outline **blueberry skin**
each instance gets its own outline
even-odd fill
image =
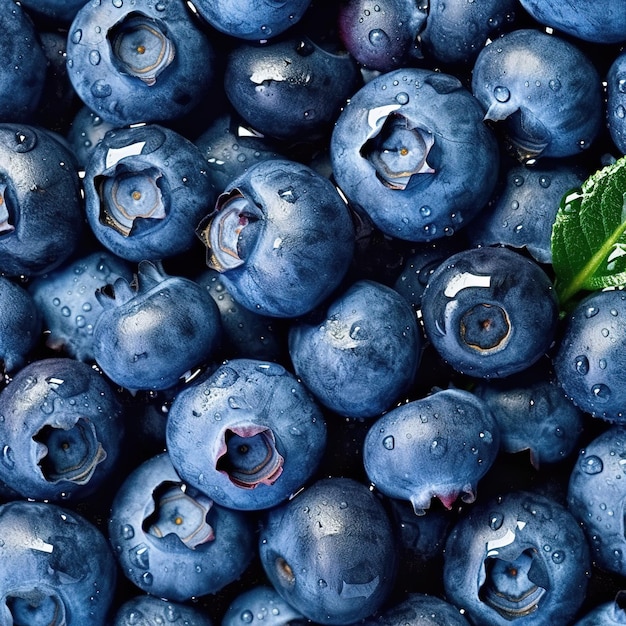
[[[240,305],[233,297],[221,274],[216,270],[208,268],[193,279],[199,284],[205,287],[217,305],[220,315],[222,329],[219,353],[223,359],[242,358],[248,358],[281,362],[287,353],[287,328],[278,319],[258,314]]]
[[[213,626],[212,620],[198,609],[187,604],[169,601],[147,594],[135,596],[126,601],[117,609],[111,626],[133,626],[138,623],[144,626],[157,626],[168,623],[178,623],[187,626]]]
[[[429,60],[450,65],[472,63],[490,38],[494,38],[502,28],[510,28],[514,22],[518,8],[517,0],[488,0],[484,2],[468,2],[464,0],[430,0],[428,8],[428,17],[424,28],[420,35],[421,49],[425,58]]]
[[[577,155],[591,146],[602,128],[603,120],[603,90],[598,72],[582,50],[563,38],[534,29],[517,29],[502,36],[483,48],[474,64],[472,76],[472,92],[484,108],[485,120],[499,124],[513,150],[521,161],[543,157],[564,157]]]
[[[626,18],[623,5],[619,0],[600,0],[589,5],[572,3],[564,3],[557,0],[520,0],[521,6],[535,19],[542,24],[557,29],[584,41],[604,44],[626,42]]]
[[[31,281],[28,285],[28,291],[41,314],[46,331],[46,346],[65,355],[87,362],[95,361],[93,347],[93,330],[103,309],[96,295],[97,291],[115,283],[117,279],[122,278],[130,283],[134,277],[130,264],[109,252],[110,251],[96,251],[69,261],[62,266]]]
[[[618,55],[609,68],[607,75],[607,84],[606,91],[607,95],[606,112],[608,129],[611,137],[615,145],[622,154],[626,154],[626,51]]]
[[[329,296],[340,283],[349,268],[354,248],[354,226],[347,205],[329,180],[308,166],[286,159],[271,159],[256,164],[232,182],[218,198],[215,208],[199,225],[197,233],[207,248],[207,266],[221,272],[225,283],[236,301],[252,311],[272,317],[293,318],[309,312]]]
[[[80,181],[72,152],[51,134],[41,129],[26,125],[5,123],[0,125],[0,195],[2,199],[0,206],[0,272],[10,276],[35,276],[58,267],[73,253],[84,230],[84,212],[80,191]]]
[[[242,575],[254,555],[255,528],[250,519],[241,513],[220,507],[204,494],[198,492],[183,481],[175,470],[167,453],[162,453],[145,461],[129,474],[115,495],[108,524],[109,538],[119,564],[127,578],[146,593],[175,602],[184,602],[194,597],[216,593]]]
[[[194,4],[199,14],[218,30],[233,37],[245,40],[259,41],[275,37],[284,32],[300,21],[310,4],[312,0],[293,0],[287,3],[275,2],[268,0],[197,0]]]
[[[86,106],[81,106],[70,123],[66,137],[68,142],[72,149],[78,162],[80,169],[84,170],[95,148],[107,132],[116,128],[114,124],[107,122],[99,115],[94,112]]]
[[[39,18],[53,20],[60,23],[69,25],[74,18],[79,9],[84,6],[86,0],[23,0],[21,3],[26,10]]]
[[[235,110],[256,130],[273,138],[286,141],[309,141],[323,139],[330,131],[341,108],[345,102],[363,83],[356,61],[349,55],[340,51],[329,51],[307,36],[276,40],[262,45],[242,43],[234,47],[227,56],[223,82],[226,95]]]
[[[464,609],[472,622],[484,626],[509,626],[513,622],[521,626],[569,623],[583,602],[588,584],[588,574],[591,564],[588,547],[582,530],[567,508],[552,499],[537,493],[515,490],[475,505],[453,528],[447,540],[444,556],[443,581],[447,599],[460,609]]]
[[[112,477],[118,466],[124,432],[124,411],[113,388],[105,377],[88,365],[73,359],[52,357],[40,359],[21,368],[0,394],[0,439],[3,449],[0,467],[0,479],[24,497],[57,501],[75,500],[92,494]]]
[[[548,377],[541,370],[541,375],[534,375],[535,369],[531,367],[531,371],[525,371],[501,380],[479,381],[473,389],[474,393],[488,404],[500,428],[501,438],[500,451],[513,454],[528,450],[532,466],[538,469],[545,464],[557,463],[566,459],[575,452],[583,431],[584,415],[565,395],[559,385]]]
[[[133,3],[87,3],[78,11],[69,28],[67,48],[67,64],[69,77],[82,102],[105,120],[119,127],[142,122],[163,122],[177,119],[190,112],[209,91],[215,75],[215,55],[212,44],[202,30],[196,25],[188,8],[182,0],[137,0]]]
[[[423,626],[469,626],[470,622],[449,602],[441,598],[421,593],[409,593],[405,599],[391,606],[374,618],[363,621],[364,626],[404,626],[408,624]]]
[[[172,462],[182,478],[223,506],[241,510],[261,510],[277,505],[288,498],[305,484],[318,468],[326,447],[326,425],[321,411],[302,383],[284,367],[276,363],[251,359],[232,359],[219,367],[208,377],[180,391],[174,399],[169,411],[166,429],[166,442]]]
[[[287,626],[291,624],[305,623],[306,619],[283,599],[273,587],[263,584],[255,584],[239,594],[228,607],[221,622],[221,626],[256,626],[268,624],[272,626]]]
[[[100,243],[116,255],[131,261],[153,260],[157,261],[187,252],[196,243],[195,228],[215,201],[215,193],[206,172],[206,162],[200,151],[193,143],[174,131],[159,125],[153,124],[108,132],[94,149],[86,167],[84,180],[85,208],[89,225]]]
[[[625,422],[624,409],[626,405],[626,390],[623,384],[623,373],[626,362],[624,347],[626,340],[626,331],[623,320],[626,316],[626,294],[620,290],[594,292],[583,299],[565,320],[564,327],[553,361],[556,378],[567,396],[583,411],[609,422]]]
[[[519,163],[512,166],[507,170],[503,188],[499,192],[493,202],[481,213],[480,218],[469,224],[466,233],[473,246],[490,245],[504,245],[526,251],[539,263],[548,264],[552,262],[551,240],[552,228],[561,199],[567,192],[579,187],[589,175],[585,168],[572,163],[563,163],[559,161],[549,162],[542,160],[534,168]]]
[[[0,506],[0,532],[3,542],[0,552],[0,595],[3,599],[0,608],[0,621],[5,624],[65,624],[69,626],[104,626],[108,624],[107,617],[114,598],[117,571],[115,561],[105,537],[97,527],[74,511],[51,503],[28,501],[11,501]]]
[[[373,418],[391,407],[410,386],[419,366],[423,341],[421,330],[415,314],[408,303],[394,289],[373,281],[361,280],[355,282],[331,301],[321,321],[313,323],[302,320],[291,325],[288,337],[289,352],[294,370],[320,403],[340,415],[351,418]]]
[[[614,600],[603,602],[587,613],[580,619],[575,622],[572,626],[617,626],[626,624],[626,612],[624,607],[625,597],[625,591],[618,591]]]
[[[623,556],[626,551],[626,540],[623,530],[622,512],[626,497],[626,488],[622,487],[622,481],[613,478],[623,476],[623,466],[621,462],[625,453],[626,433],[622,425],[613,425],[592,440],[580,450],[577,460],[571,471],[567,494],[567,505],[572,515],[577,519],[584,531],[590,546],[593,563],[603,571],[615,572],[623,576],[626,572],[626,561]]]
[[[43,93],[46,76],[47,60],[35,28],[30,18],[21,5],[17,5],[13,0],[1,0],[0,5],[0,57],[3,61],[0,70],[0,83],[3,87],[0,93],[0,119],[4,122],[30,122],[37,111]]]
[[[419,38],[427,19],[427,9],[412,0],[386,0],[382,2],[371,0],[350,0],[340,3],[338,10],[338,22],[340,38],[348,51],[363,67],[380,72],[388,72],[404,66],[412,65],[420,55]]]
[[[216,118],[194,141],[204,156],[208,164],[207,173],[216,191],[220,193],[236,178],[241,175],[257,162],[272,158],[284,158],[272,141],[249,128],[245,122],[237,115],[231,113],[227,113]]]
[[[99,292],[98,298],[104,309],[98,318],[93,331],[93,351],[95,360],[109,378],[119,385],[131,390],[163,390],[174,386],[189,370],[209,362],[217,348],[221,331],[219,312],[214,301],[202,287],[190,279],[166,274],[161,267],[146,261],[139,264],[135,288],[123,279],[115,280],[113,297],[107,296],[105,292]]]
[[[558,322],[559,307],[552,283],[542,268],[534,261],[506,248],[473,248],[453,254],[432,273],[422,297],[422,311],[425,334],[436,350],[456,371],[478,378],[502,378],[528,368],[546,353],[553,340]]]
[[[426,397],[403,404],[387,412],[370,426],[363,445],[363,462],[368,478],[381,492],[390,497],[410,501],[416,514],[423,515],[430,507],[432,498],[437,497],[448,510],[459,499],[470,504],[475,500],[477,484],[494,462],[499,450],[499,428],[487,404],[470,392],[458,389],[438,390]]]
[[[337,119],[331,138],[330,151],[334,176],[339,186],[356,209],[368,214],[378,228],[391,237],[418,242],[429,241],[452,234],[478,213],[487,202],[495,187],[498,171],[499,152],[495,134],[482,122],[483,112],[479,103],[453,75],[416,68],[407,68],[389,72],[373,79],[352,96]]]
[[[382,504],[366,486],[352,479],[333,477],[318,480],[289,501],[268,511],[261,527],[259,538],[259,555],[266,575],[283,599],[309,619],[320,624],[351,624],[371,615],[380,608],[390,595],[397,571],[396,544],[389,518]]]
[[[0,275],[0,373],[10,373],[22,367],[40,340],[43,327],[41,314],[29,292],[17,283]]]

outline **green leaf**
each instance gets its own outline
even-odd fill
[[[581,290],[593,291],[604,288],[626,285],[626,157],[622,157],[614,163],[592,174],[580,188],[565,195],[561,201],[552,230],[551,246],[553,267],[556,275],[555,285],[562,306]]]

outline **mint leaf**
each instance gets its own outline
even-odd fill
[[[610,287],[626,285],[626,157],[622,157],[614,163],[592,174],[580,188],[565,195],[561,201],[552,230],[551,246],[553,267],[556,275],[555,287],[562,305],[583,289],[590,291]]]

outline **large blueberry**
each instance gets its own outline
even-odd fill
[[[403,404],[387,412],[370,426],[363,447],[363,460],[367,476],[376,488],[387,496],[410,501],[416,514],[423,514],[430,507],[432,498],[438,498],[448,510],[459,499],[469,503],[475,501],[477,484],[493,464],[499,451],[499,428],[487,404],[470,392],[457,389],[438,390],[425,398]]]
[[[40,128],[25,125],[5,123],[0,125],[0,272],[15,276],[23,275],[34,276],[56,268],[69,258],[76,248],[80,237],[84,230],[84,211],[80,189],[80,181],[72,152],[53,135]]]
[[[257,510],[274,506],[296,493],[317,470],[325,450],[326,426],[321,412],[305,387],[296,377],[279,364],[251,359],[232,359],[221,366],[211,375],[179,392],[175,397],[169,412],[166,432],[167,446],[174,465],[184,479],[222,505],[236,509]]]
[[[0,394],[0,443],[2,450],[0,460],[0,479],[24,497],[36,499],[64,500],[81,498],[93,493],[111,477],[118,464],[124,432],[124,411],[113,388],[105,377],[85,363],[67,358],[45,358],[33,362],[22,368]]]
[[[497,178],[499,153],[495,136],[483,122],[483,112],[479,103],[457,78],[451,75],[418,68],[408,68],[389,72],[373,79],[353,95],[336,121],[330,144],[333,171],[336,181],[351,203],[368,215],[380,230],[390,236],[411,241],[428,241],[452,234],[478,213],[487,202],[494,190]]]
[[[606,108],[607,122],[610,135],[615,145],[622,154],[626,154],[626,52],[622,52],[614,60],[609,69],[607,76],[607,85],[606,89],[607,99]]]
[[[557,160],[549,162],[541,161],[532,167],[517,163],[509,167],[502,177],[503,186],[486,209],[468,227],[466,233],[474,245],[505,245],[518,249],[525,249],[537,262],[548,264],[552,262],[551,240],[552,230],[561,198],[568,192],[580,186],[589,175],[585,167],[571,163]]]
[[[440,355],[457,371],[480,378],[501,378],[526,369],[546,353],[553,340],[558,320],[558,303],[550,278],[535,261],[506,248],[470,248],[452,255],[432,273],[422,297],[422,314],[426,335]]]
[[[215,209],[199,226],[198,235],[208,248],[207,265],[221,272],[235,300],[253,311],[273,317],[294,317],[307,313],[329,296],[340,283],[349,268],[354,248],[354,226],[346,204],[330,181],[307,166],[287,159],[270,159],[256,164],[233,181],[218,198]]]
[[[323,405],[341,415],[354,418],[367,418],[377,416],[392,406],[409,387],[417,371],[421,357],[422,333],[415,314],[408,303],[394,289],[373,281],[361,280],[354,283],[330,303],[321,322],[311,323],[303,320],[292,325],[289,331],[289,351],[295,372]]]
[[[260,41],[275,37],[299,22],[311,3],[311,0],[293,0],[286,2],[271,0],[196,0],[194,4],[199,14],[218,30],[231,36],[239,39]]]
[[[516,154],[522,161],[544,157],[563,157],[576,155],[590,147],[601,130],[603,119],[602,87],[599,74],[590,60],[583,51],[562,37],[534,29],[517,29],[500,37],[482,49],[475,62],[472,77],[472,92],[484,107],[486,120],[499,124]]]
[[[253,585],[246,589],[237,596],[228,607],[223,617],[221,626],[285,626],[303,624],[307,621],[304,617],[282,598],[273,587],[262,583]]]
[[[217,505],[206,495],[194,489],[180,478],[165,452],[145,461],[130,473],[115,495],[108,524],[109,536],[115,555],[127,578],[139,588],[152,595],[174,601],[185,601],[197,596],[216,593],[243,574],[254,554],[254,526],[249,518],[239,512],[226,509]]]
[[[4,277],[0,276],[0,376],[6,372],[10,373],[23,366],[41,338],[41,332],[43,328],[41,311],[35,306],[35,301],[28,291],[17,283]]]
[[[106,134],[95,148],[86,166],[84,183],[86,214],[93,233],[104,246],[118,256],[133,261],[152,260],[156,261],[186,252],[196,243],[195,229],[199,221],[214,204],[215,194],[206,171],[206,162],[200,150],[190,141],[171,129],[155,124],[110,131]]]
[[[227,57],[224,75],[224,87],[227,98],[238,113],[256,130],[277,139],[295,141],[318,139],[327,135],[344,103],[362,83],[361,76],[356,63],[350,55],[333,50],[326,50],[324,46],[306,36],[278,40],[263,44],[241,43],[233,48]]]
[[[567,624],[575,615],[585,597],[591,563],[588,546],[583,533],[576,520],[564,506],[552,499],[534,492],[512,491],[476,504],[453,528],[446,543],[443,574],[446,596],[449,601],[466,612],[473,623],[483,626],[547,626],[553,624]]]
[[[69,77],[83,103],[106,120],[118,126],[136,123],[174,120],[191,111],[210,90],[215,71],[213,46],[204,31],[199,28],[184,0],[136,0],[130,3],[116,0],[112,2],[86,2],[76,14],[69,29],[67,48],[67,64]]]
[[[111,626],[150,626],[170,623],[185,626],[213,626],[213,621],[200,609],[186,603],[173,602],[147,594],[141,594],[130,598],[117,608]]]
[[[112,298],[103,291],[98,293],[100,303],[104,309],[98,318],[93,331],[93,352],[95,360],[105,373],[117,384],[132,390],[159,390],[174,386],[189,370],[203,365],[210,361],[218,345],[221,329],[219,312],[215,303],[205,289],[190,279],[166,274],[160,266],[145,261],[139,264],[137,279],[133,286],[122,278],[114,282]]]
[[[259,552],[263,567],[270,581],[282,597],[298,611],[315,623],[336,625],[351,624],[371,615],[380,608],[390,595],[397,571],[396,544],[389,518],[382,504],[366,486],[352,479],[335,477],[318,480],[289,501],[268,511],[259,535]]]
[[[621,0],[596,0],[591,3],[579,3],[563,2],[559,0],[519,0],[522,6],[535,20],[544,25],[562,31],[579,39],[595,43],[618,43],[626,41],[626,14]]]
[[[39,625],[62,626],[105,626],[114,598],[117,570],[114,558],[106,539],[97,527],[74,511],[51,503],[28,501],[11,501],[0,506],[0,534],[2,541],[0,548],[0,621],[4,624],[31,626]]]
[[[558,348],[553,357],[554,366],[557,379],[567,396],[584,411],[600,418],[613,422],[625,422],[624,413],[626,406],[626,388],[623,382],[623,373],[626,366],[626,326],[624,322],[626,315],[626,293],[621,290],[596,291],[582,300],[565,320]]]
[[[609,428],[592,440],[580,450],[576,463],[572,469],[570,476],[567,497],[568,508],[581,525],[588,539],[594,564],[604,571],[616,572],[622,576],[626,575],[626,538],[624,532],[624,514],[626,502],[626,493],[624,465],[626,457],[626,432],[620,424]]]
[[[70,261],[55,270],[40,276],[29,283],[28,290],[43,318],[46,334],[46,345],[53,350],[80,360],[89,362],[94,360],[93,345],[93,333],[96,322],[102,311],[102,307],[96,295],[97,291],[113,284],[120,277],[131,283],[133,276],[131,265],[106,250],[93,252]]]

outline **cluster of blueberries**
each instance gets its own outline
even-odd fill
[[[369,626],[597,626],[626,624],[626,292],[617,287],[559,301],[552,264],[551,233],[560,200],[596,171],[626,155],[626,14],[622,0],[570,3],[548,0],[0,0],[0,421],[0,624],[47,626],[363,624]]]

